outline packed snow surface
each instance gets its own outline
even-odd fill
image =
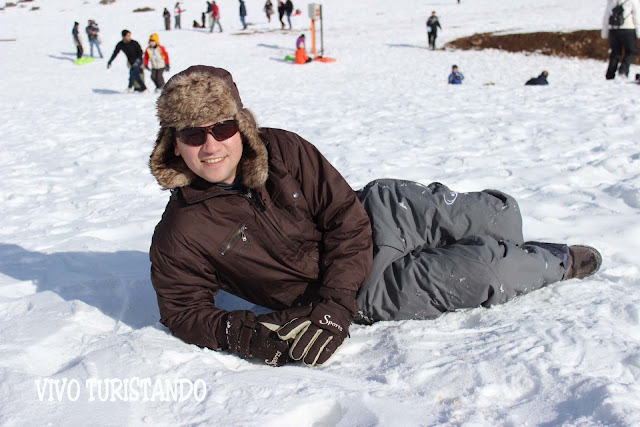
[[[219,0],[224,33],[190,28],[205,8],[205,0],[184,0],[183,30],[165,31],[161,15],[164,6],[173,11],[173,2],[122,0],[103,6],[96,0],[36,0],[0,10],[0,181],[0,425],[184,425],[307,426],[530,425],[553,426],[640,425],[640,86],[624,80],[604,81],[606,63],[489,51],[428,51],[424,20],[436,9],[443,27],[436,44],[478,32],[564,31],[600,28],[604,0],[468,0],[324,1],[323,54],[338,61],[299,66],[284,61],[302,32],[312,44],[306,3],[295,2],[303,14],[293,18],[293,31],[280,31],[277,16],[268,24],[259,0],[247,0],[249,29],[241,32],[237,0]],[[148,250],[152,233],[168,199],[148,171],[147,162],[158,128],[155,112],[156,92],[125,94],[128,73],[122,52],[108,71],[105,65],[124,27],[145,47],[150,33],[157,32],[171,59],[170,75],[195,64],[220,65],[233,73],[245,105],[254,111],[261,125],[293,130],[317,146],[355,189],[378,177],[394,177],[428,183],[439,180],[459,192],[495,188],[513,195],[521,203],[525,238],[597,246],[604,258],[602,270],[591,278],[558,283],[491,309],[479,308],[452,313],[430,321],[382,322],[369,327],[353,326],[350,338],[325,366],[311,369],[296,363],[279,368],[182,343],[161,324],[149,273]],[[95,19],[101,27],[103,59],[77,67],[70,29],[79,21],[87,54],[89,49],[84,30],[88,19]],[[524,81],[548,69],[549,87],[524,87]],[[467,76],[461,87],[445,84],[453,63]],[[251,306],[226,295],[218,300],[226,309]],[[151,12],[133,13],[144,6],[156,8]]]

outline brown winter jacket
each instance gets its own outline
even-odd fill
[[[253,189],[227,190],[196,177],[189,185],[175,189],[155,231],[150,251],[152,281],[157,294],[162,322],[178,337],[186,342],[215,349],[222,347],[216,340],[216,330],[227,312],[215,307],[214,296],[221,289],[261,306],[279,310],[323,299],[333,299],[345,307],[354,318],[357,311],[355,295],[369,274],[372,264],[372,238],[368,216],[350,186],[315,147],[294,133],[276,129],[262,128],[257,134],[268,150],[268,178],[265,184]],[[158,155],[155,161],[163,163]]]

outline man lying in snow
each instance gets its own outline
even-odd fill
[[[481,306],[489,307],[557,281],[586,277],[598,271],[602,257],[591,247],[523,241],[521,216],[515,199],[496,190],[457,194],[438,182],[427,186],[408,181],[377,180],[356,193],[315,147],[291,131],[258,127],[254,117],[243,105],[233,78],[226,70],[207,66],[194,66],[170,78],[156,104],[161,127],[150,160],[150,169],[162,187],[171,190],[171,197],[154,234],[150,252],[152,282],[156,290],[162,323],[185,342],[256,358],[278,367],[293,359],[311,366],[326,362],[347,337],[351,322],[368,323],[385,320],[434,318],[444,312]],[[220,289],[276,311],[258,316],[248,310],[226,311],[216,307],[214,297]]]

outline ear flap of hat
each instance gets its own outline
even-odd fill
[[[239,125],[239,130],[243,138],[244,145],[242,158],[238,166],[238,171],[242,179],[243,184],[249,188],[257,188],[264,185],[268,177],[268,153],[265,145],[259,136],[255,120],[251,112],[247,109],[243,109],[236,117]]]
[[[155,147],[150,157],[149,164],[151,172],[155,177],[159,184],[165,189],[172,189],[188,185],[197,177],[187,166],[181,157],[175,155],[174,148],[175,140],[174,131],[170,128],[161,128],[158,133]]]

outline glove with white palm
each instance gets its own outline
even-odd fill
[[[289,349],[289,357],[294,360],[302,360],[307,366],[321,365],[327,361],[340,346],[348,335],[349,326],[354,317],[348,309],[333,300],[326,300],[312,306],[312,309],[308,316],[294,318],[277,330],[279,338],[286,341],[293,340]]]

